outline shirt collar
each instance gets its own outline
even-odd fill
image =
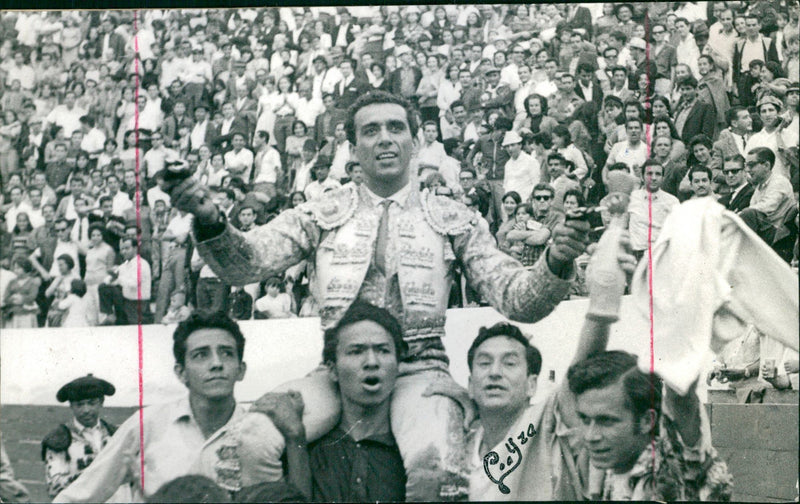
[[[373,204],[373,206],[378,206],[385,200],[390,200],[396,203],[402,207],[406,202],[410,193],[411,187],[411,182],[409,181],[404,187],[388,197],[382,197],[372,192],[364,183],[362,186],[366,192]]]
[[[90,427],[87,427],[76,420],[78,419],[73,418],[73,423],[75,428],[78,433],[82,433],[90,431],[95,430],[98,428],[100,424],[99,419],[97,422],[94,426]]]
[[[383,433],[370,435],[357,441],[348,433],[343,430],[340,423],[338,426],[331,431],[331,436],[340,439],[348,438],[355,443],[360,443],[369,442],[384,445],[390,447],[396,446],[396,441],[390,431]]]

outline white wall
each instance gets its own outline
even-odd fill
[[[3,330],[0,336],[0,402],[7,404],[56,404],[55,393],[66,382],[90,372],[113,383],[118,392],[106,400],[107,406],[133,406],[139,404],[139,355],[138,348],[139,326],[68,329]],[[316,367],[321,359],[322,337],[317,318],[241,322],[241,327],[247,339],[245,353],[248,370],[244,381],[237,386],[236,395],[240,401],[253,401],[261,394],[288,380],[301,377]],[[553,369],[559,382],[565,373],[575,348],[587,300],[562,302],[550,316],[536,324],[520,326],[542,353],[544,363],[539,382],[541,394],[547,391],[549,370]],[[142,325],[143,403],[148,404],[164,402],[181,396],[186,390],[173,374],[172,337],[174,326]],[[504,318],[491,308],[452,310],[448,312],[445,345],[451,360],[451,371],[456,381],[466,386],[468,375],[466,353],[480,326],[490,325]],[[649,332],[636,330],[628,323],[619,323],[613,327],[610,347],[633,351],[649,341]],[[629,320],[630,308],[625,298],[621,320]]]

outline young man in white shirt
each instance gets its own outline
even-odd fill
[[[236,445],[232,444],[230,430],[244,415],[244,408],[234,400],[234,387],[244,376],[247,367],[243,359],[245,339],[237,324],[222,313],[195,313],[179,324],[173,335],[174,373],[188,389],[188,396],[166,404],[148,406],[141,417],[137,412],[123,423],[101,453],[77,480],[55,497],[54,502],[106,502],[120,484],[131,483],[134,491],[133,502],[143,502],[164,484],[176,478],[190,474],[200,474],[213,479],[218,486],[229,491],[241,490],[240,470],[219,470],[236,462]]]
[[[510,159],[505,163],[503,190],[504,194],[509,192],[514,191],[524,198],[531,194],[534,186],[539,182],[541,174],[541,169],[538,161],[533,157],[522,151],[522,138],[517,132],[512,130],[506,133],[502,145],[509,153]]]
[[[100,302],[100,313],[107,315],[100,325],[132,325],[142,323],[146,323],[150,313],[149,304],[151,293],[151,271],[149,263],[143,258],[137,254],[137,240],[128,236],[120,238],[119,247],[123,262],[115,268],[115,272],[109,281],[102,284],[98,287]]]
[[[650,159],[643,165],[644,187],[633,191],[630,197],[630,204],[628,209],[630,216],[628,227],[630,234],[631,248],[637,259],[641,259],[650,244],[654,244],[662,227],[673,208],[679,204],[679,200],[674,196],[660,189],[663,178],[663,166],[657,161]]]

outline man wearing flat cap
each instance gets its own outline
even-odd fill
[[[115,394],[115,388],[111,383],[90,374],[65,384],[58,392],[56,397],[59,402],[69,402],[73,415],[72,421],[58,426],[45,437],[42,443],[42,457],[46,465],[46,482],[49,495],[53,497],[74,481],[92,462],[107,443],[116,430],[116,426],[100,418],[100,414],[105,397]],[[128,502],[131,496],[129,487],[125,485],[117,491],[109,502]]]

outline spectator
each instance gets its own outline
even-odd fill
[[[776,228],[783,224],[786,217],[796,206],[791,185],[788,180],[774,169],[776,157],[773,151],[764,147],[759,147],[749,151],[746,158],[745,167],[749,182],[754,188],[749,207],[740,213],[743,220],[761,236],[770,245],[774,237]]]
[[[135,239],[128,237],[123,237],[119,243],[120,251],[123,261],[98,289],[100,299],[101,325],[123,325],[143,323],[151,323],[149,307],[151,282],[151,272],[149,263],[137,254],[137,243]]]
[[[747,181],[745,170],[745,158],[741,155],[737,154],[733,156],[726,158],[724,162],[723,172],[726,178],[726,183],[731,189],[730,193],[721,197],[718,201],[729,210],[738,213],[749,207],[754,190],[753,186]]]
[[[539,181],[541,177],[541,169],[537,160],[526,153],[522,151],[522,139],[518,133],[512,130],[506,133],[503,142],[502,146],[508,150],[510,156],[505,165],[504,170],[504,176],[503,189],[505,193],[514,192],[518,195],[521,194],[530,194],[533,188]],[[508,217],[508,213],[504,213],[504,220]]]
[[[327,191],[341,187],[340,183],[334,179],[329,178],[330,166],[330,162],[326,157],[319,156],[312,170],[316,179],[307,185],[304,192],[307,200],[310,201],[319,198]]]
[[[292,306],[293,304],[290,295],[280,290],[283,286],[281,280],[276,277],[271,277],[265,281],[265,286],[266,292],[265,296],[256,300],[254,305],[255,311],[255,318],[290,318],[295,316]]]
[[[686,143],[697,134],[715,132],[717,123],[716,114],[713,106],[698,99],[697,86],[697,80],[691,76],[687,76],[678,81],[678,87],[680,94],[680,101],[676,104],[675,117],[675,126],[682,140]],[[716,133],[709,135],[713,137]]]
[[[41,281],[36,275],[31,262],[23,257],[17,257],[12,260],[12,272],[17,276],[8,285],[5,292],[3,308],[4,322],[4,328],[33,328],[38,327],[36,316],[40,309],[35,302]]]
[[[675,196],[660,190],[663,174],[663,168],[657,160],[651,159],[644,163],[643,169],[643,176],[644,188],[635,190],[631,194],[628,210],[630,214],[628,228],[630,233],[631,249],[638,261],[643,257],[648,248],[654,244],[663,225],[673,207],[680,203]]]

